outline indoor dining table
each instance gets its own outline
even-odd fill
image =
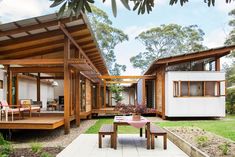
[[[116,116],[115,115],[113,124],[114,130],[114,135],[113,139],[114,149],[117,149],[117,138],[118,126],[128,125],[132,126],[136,128],[140,128],[142,130],[143,127],[146,127],[146,131],[145,134],[146,132],[147,144],[147,149],[150,149],[150,121],[144,117],[141,116],[141,119],[137,121],[132,120],[132,116]],[[142,135],[142,132],[141,133]]]

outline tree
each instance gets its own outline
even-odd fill
[[[121,72],[126,70],[126,66],[116,63],[116,56],[114,52],[114,49],[116,46],[124,41],[128,40],[128,36],[122,31],[119,29],[112,26],[112,21],[111,21],[106,13],[100,9],[94,6],[92,6],[92,13],[88,14],[91,24],[91,26],[94,32],[99,45],[103,56],[104,56],[107,66],[111,75],[121,75]],[[121,94],[123,90],[123,88],[118,84],[114,84],[109,86],[110,91],[115,95],[112,97],[115,101],[116,102],[120,102],[123,98]]]
[[[234,45],[235,43],[235,9],[229,12],[229,16],[232,16],[233,18],[233,19],[229,21],[229,26],[233,28],[232,29],[229,34],[224,44],[227,45]],[[234,58],[235,55],[234,50],[231,56],[233,56]]]
[[[201,29],[199,29],[197,25],[193,25],[185,27],[175,24],[170,24],[168,25],[161,25],[161,26],[150,29],[139,34],[136,38],[138,40],[144,45],[146,50],[145,52],[141,52],[137,55],[130,58],[130,60],[132,64],[135,68],[139,68],[143,71],[145,71],[152,62],[156,59],[173,55],[198,51],[205,49],[206,47],[202,45],[204,33]]]
[[[107,66],[111,75],[120,75],[121,71],[125,71],[127,66],[116,63],[116,56],[114,52],[115,47],[119,44],[127,40],[128,40],[128,36],[121,30],[112,26],[112,23],[108,16],[105,12],[98,8],[94,6],[92,6],[92,13],[88,14],[91,24],[91,26],[94,32],[99,45],[103,56],[104,56]]]
[[[51,0],[49,1],[53,1],[51,7],[55,7],[61,4],[62,4],[60,8],[59,13],[60,17],[65,11],[67,7],[69,11],[69,13],[71,16],[75,14],[76,15],[78,16],[80,13],[80,11],[85,12],[87,11],[90,12],[92,11],[91,6],[95,1],[96,0]],[[129,6],[130,2],[134,5],[133,6],[132,10],[138,12],[138,14],[143,14],[147,12],[148,14],[152,11],[156,1],[152,0],[120,0],[125,7],[126,9],[131,10],[130,5]],[[179,1],[181,6],[190,1],[188,0],[169,0],[169,5],[173,5],[178,3]],[[116,0],[111,0],[112,6],[113,15],[116,17],[117,13],[117,9]],[[205,3],[209,6],[214,6],[215,4],[215,0],[204,0],[204,4]],[[227,4],[228,3],[229,3],[233,0],[225,0]],[[103,0],[104,3],[107,0]]]

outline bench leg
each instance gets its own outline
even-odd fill
[[[144,136],[143,135],[143,128],[140,128],[140,137]]]
[[[145,127],[145,138],[147,138],[147,129]]]
[[[115,135],[111,134],[111,141],[110,139],[111,143],[111,148],[114,148],[114,141],[113,143],[114,136]]]
[[[163,139],[164,143],[164,148],[166,151],[167,147],[167,134],[164,135],[164,141]]]
[[[102,137],[100,133],[99,135],[99,140],[98,138],[99,144],[99,148],[102,148]]]
[[[155,147],[155,140],[154,142],[155,138],[154,134],[151,134],[151,149],[154,149]]]

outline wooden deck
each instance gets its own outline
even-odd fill
[[[6,120],[0,121],[0,129],[35,129],[48,130],[55,129],[63,125],[64,125],[64,117],[62,116],[43,116],[39,117],[25,117],[25,118],[21,120],[17,120],[11,121],[10,117],[8,122],[4,121]],[[72,117],[71,116],[70,121],[74,120],[74,117]]]
[[[119,114],[119,111],[114,110],[114,107],[108,107],[110,108],[106,108],[94,109],[92,111],[93,114]]]

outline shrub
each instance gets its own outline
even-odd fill
[[[46,152],[42,152],[41,156],[39,157],[52,157],[54,156]]]
[[[223,155],[227,155],[229,151],[229,147],[230,147],[229,143],[226,142],[226,143],[219,145],[219,149],[221,150]]]
[[[42,149],[42,144],[35,142],[33,143],[31,143],[31,148],[32,152],[36,153],[40,153]]]
[[[0,157],[8,157],[13,150],[13,148],[10,142],[6,141],[1,133],[0,134]]]
[[[208,137],[206,136],[200,136],[196,138],[197,145],[200,147],[205,147],[208,143]]]

